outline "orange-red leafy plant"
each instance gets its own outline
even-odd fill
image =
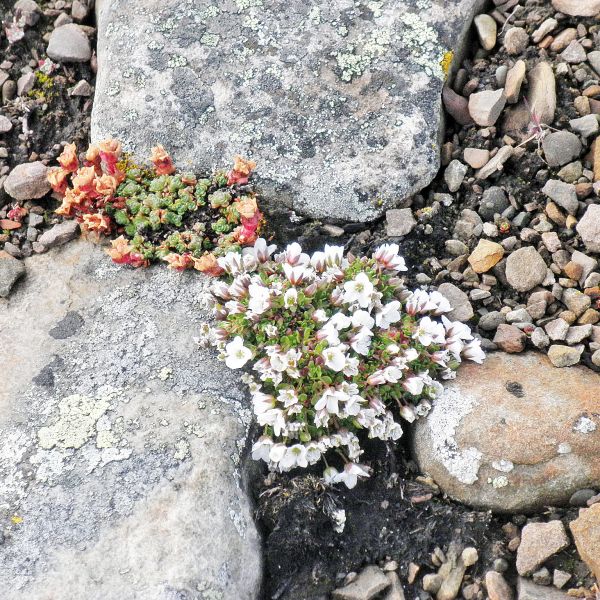
[[[172,159],[162,145],[152,148],[151,168],[136,166],[122,150],[120,141],[109,139],[90,146],[83,157],[78,156],[75,144],[67,144],[58,159],[59,166],[49,169],[48,178],[53,190],[63,199],[56,213],[78,220],[84,232],[113,237],[111,247],[107,252],[115,262],[135,267],[146,266],[158,258],[166,261],[169,267],[179,271],[193,268],[212,275],[218,275],[222,272],[216,257],[241,246],[253,244],[258,236],[262,219],[255,195],[247,185],[256,163],[237,157],[230,172],[217,172],[210,177],[198,178],[193,174],[177,172]]]

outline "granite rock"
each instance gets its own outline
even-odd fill
[[[351,221],[366,221],[379,217],[427,185],[438,172],[442,124],[441,93],[452,56],[462,54],[473,16],[484,4],[482,0],[453,0],[442,4],[432,0],[409,0],[375,5],[301,1],[264,3],[258,0],[183,3],[175,0],[99,0],[96,4],[98,31],[98,72],[91,128],[93,141],[115,135],[141,160],[157,142],[165,145],[180,166],[197,170],[228,167],[236,153],[249,156],[258,163],[256,182],[266,202],[278,207],[285,206],[314,217]]]
[[[102,598],[106,600],[171,600],[175,598],[258,598],[261,575],[260,540],[252,518],[252,507],[245,489],[244,447],[252,414],[238,377],[223,366],[211,352],[196,349],[191,334],[205,316],[198,302],[209,281],[198,274],[178,274],[163,268],[132,270],[112,264],[101,248],[79,240],[44,254],[27,259],[28,277],[12,295],[0,318],[0,362],[3,366],[0,399],[0,509],[4,535],[0,553],[0,589],[3,600]]]
[[[579,489],[600,487],[600,419],[598,415],[596,398],[600,375],[585,367],[579,366],[563,370],[558,378],[555,369],[546,357],[533,353],[514,355],[495,353],[488,356],[483,365],[463,365],[454,381],[448,382],[427,418],[418,420],[414,427],[414,453],[421,470],[431,476],[444,492],[453,498],[468,505],[500,512],[523,512],[568,503],[572,494]]]

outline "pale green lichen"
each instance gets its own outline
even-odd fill
[[[312,22],[313,24],[318,25],[321,23],[321,12],[319,7],[317,6],[313,6],[309,12],[308,16],[308,20]]]
[[[178,54],[174,54],[170,56],[167,64],[169,68],[183,67],[187,66],[188,62],[186,57]]]
[[[238,10],[242,11],[253,7],[262,7],[263,5],[262,0],[235,0]]]
[[[441,47],[437,33],[435,29],[427,25],[420,15],[412,13],[403,13],[399,18],[406,27],[401,30],[400,35],[402,45],[410,50],[412,58],[418,64],[423,67],[426,74],[437,78],[443,81],[447,74],[449,67],[447,49]]]
[[[381,29],[372,33],[366,38],[360,39],[356,45],[351,45],[344,51],[336,54],[337,65],[341,71],[341,81],[349,82],[355,77],[361,76],[370,66],[375,58],[384,56],[391,43],[391,35],[389,31]]]
[[[62,399],[58,406],[58,419],[54,424],[40,428],[38,435],[39,446],[44,449],[59,448],[71,448],[76,449],[80,448],[94,435],[96,423],[109,408],[110,404],[105,398],[95,399],[76,394]]]
[[[200,43],[206,46],[215,47],[219,44],[220,38],[221,37],[217,34],[205,32],[200,39]]]

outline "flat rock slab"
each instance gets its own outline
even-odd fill
[[[455,380],[447,384],[428,417],[417,422],[414,433],[414,450],[421,470],[431,475],[442,490],[454,499],[476,507],[502,512],[522,512],[567,503],[571,494],[580,489],[600,487],[600,408],[598,404],[600,376],[586,367],[580,366],[557,370],[544,355],[529,353],[519,355],[495,353],[488,356],[483,365],[463,365]]]
[[[178,163],[200,169],[229,166],[235,154],[249,155],[258,162],[259,184],[266,199],[314,217],[363,222],[377,217],[427,185],[438,171],[442,123],[441,90],[454,52],[460,54],[473,16],[483,4],[482,0],[314,1],[226,0],[222,2],[165,0],[101,0],[97,1],[98,30],[98,76],[92,120],[92,139],[117,136],[142,159],[157,142],[172,151]]]
[[[207,279],[195,274],[178,274],[161,267],[137,271],[113,265],[100,248],[79,240],[27,261],[27,277],[10,298],[0,303],[0,362],[3,371],[0,392],[0,589],[3,600],[59,599],[66,600],[173,600],[177,598],[256,599],[260,582],[260,544],[244,489],[240,460],[251,415],[239,384],[214,357],[195,348],[192,336],[204,314],[199,304]]]

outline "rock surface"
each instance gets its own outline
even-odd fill
[[[114,135],[125,141],[125,147],[144,159],[158,141],[167,148],[181,166],[203,170],[228,166],[236,154],[250,155],[258,163],[257,180],[266,199],[316,217],[354,221],[372,220],[426,186],[438,172],[441,122],[441,92],[451,58],[450,49],[460,54],[474,15],[483,4],[482,0],[455,0],[441,4],[432,0],[414,0],[370,5],[335,4],[326,1],[273,3],[245,0],[183,4],[174,0],[100,0],[97,5],[99,67],[92,121],[92,139]]]
[[[588,565],[598,580],[600,580],[600,503],[595,503],[588,509],[581,511],[578,518],[570,523],[570,528],[572,533],[579,553],[581,557]]]
[[[600,14],[600,0],[552,0],[552,5],[556,10],[571,16],[577,16],[590,17]]]
[[[237,378],[222,368],[213,356],[195,349],[191,335],[203,315],[198,302],[207,280],[197,275],[175,274],[163,268],[134,271],[111,264],[100,248],[78,241],[27,261],[28,277],[0,310],[0,362],[3,366],[0,394],[0,510],[4,534],[0,554],[0,585],[3,600],[26,600],[45,598],[123,600],[171,600],[175,598],[256,598],[261,579],[260,544],[243,484],[239,458],[245,442],[250,413]]]
[[[8,297],[16,281],[25,274],[25,268],[23,262],[13,257],[5,251],[0,251],[0,297],[4,298]]]
[[[585,367],[573,367],[562,371],[559,376],[547,358],[537,354],[528,353],[523,355],[490,354],[483,365],[463,365],[455,381],[448,383],[427,419],[419,419],[415,424],[414,450],[420,469],[430,475],[446,494],[466,504],[502,512],[519,512],[568,502],[571,495],[579,489],[600,487],[600,420],[596,399],[600,376]]]

